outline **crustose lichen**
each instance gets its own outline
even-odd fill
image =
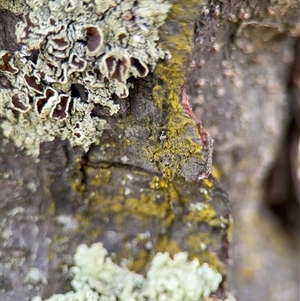
[[[10,83],[0,91],[2,126],[4,135],[14,141],[17,146],[24,149],[31,155],[38,155],[40,143],[53,140],[57,137],[70,140],[72,146],[80,145],[87,150],[91,143],[99,143],[100,135],[106,124],[105,120],[92,116],[92,111],[96,105],[108,107],[112,116],[119,110],[119,105],[112,100],[113,95],[123,98],[128,97],[130,85],[126,82],[130,76],[143,77],[153,70],[159,58],[163,58],[166,54],[157,47],[158,29],[163,23],[171,6],[168,2],[160,0],[149,1],[145,0],[54,0],[25,0],[29,10],[24,13],[23,20],[16,25],[17,42],[24,44],[23,50],[13,54],[4,50],[0,51],[0,71]]]

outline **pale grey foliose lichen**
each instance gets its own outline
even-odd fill
[[[48,301],[140,301],[201,301],[212,293],[217,290],[222,280],[222,276],[213,270],[206,264],[200,265],[198,260],[189,261],[186,252],[177,253],[172,260],[168,253],[159,253],[153,258],[148,271],[145,277],[128,270],[126,267],[121,267],[112,262],[111,258],[107,256],[107,252],[103,247],[101,243],[95,243],[90,248],[85,245],[80,245],[77,250],[74,259],[75,265],[72,269],[73,279],[71,283],[74,290],[64,295],[60,294],[53,295]],[[31,301],[42,301],[41,297],[35,297]]]
[[[111,115],[119,111],[119,105],[113,102],[113,95],[123,98],[128,97],[130,85],[127,81],[130,76],[143,77],[155,68],[157,60],[165,57],[165,52],[157,47],[158,29],[163,23],[171,6],[167,1],[159,0],[44,0],[26,0],[28,11],[24,13],[24,20],[17,24],[16,31],[17,41],[25,45],[23,50],[14,54],[0,50],[0,73],[4,74],[7,80],[6,86],[0,91],[2,126],[4,135],[14,141],[17,146],[26,150],[28,154],[39,155],[39,145],[43,142],[53,140],[57,137],[70,140],[72,146],[81,145],[86,151],[92,143],[98,143],[106,122],[91,113],[96,105],[107,107]]]

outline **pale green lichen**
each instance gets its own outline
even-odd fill
[[[213,292],[217,290],[222,280],[222,276],[213,270],[206,264],[200,265],[198,259],[189,262],[187,253],[183,252],[177,253],[172,260],[168,253],[159,253],[153,258],[148,271],[145,277],[130,271],[125,267],[121,267],[113,263],[110,257],[107,256],[107,252],[103,247],[101,243],[95,243],[90,248],[85,245],[80,245],[77,250],[74,259],[75,265],[72,269],[73,279],[71,283],[74,291],[64,294],[53,295],[48,301],[140,301],[200,301],[207,297]],[[41,297],[35,297],[31,301],[41,301]]]
[[[153,1],[139,0],[82,0],[78,1],[60,0],[25,0],[28,8],[24,15],[24,20],[17,24],[16,31],[18,42],[24,44],[23,50],[12,54],[0,50],[0,70],[6,77],[12,87],[0,90],[1,108],[1,117],[5,120],[1,125],[4,135],[14,141],[16,145],[31,155],[38,155],[40,143],[52,140],[56,137],[63,139],[69,139],[72,146],[81,145],[86,151],[91,143],[98,143],[106,122],[90,115],[96,104],[108,108],[111,115],[119,111],[119,105],[112,100],[114,94],[122,98],[128,97],[130,85],[126,82],[130,76],[143,77],[153,70],[159,58],[165,57],[165,52],[157,47],[158,29],[163,23],[171,6],[167,1],[157,0]],[[38,50],[35,60],[30,59],[32,50]]]
[[[4,113],[5,117],[1,124],[4,136],[12,138],[17,147],[25,150],[29,155],[36,156],[39,154],[39,148],[41,143],[49,141],[53,141],[56,137],[60,137],[61,140],[69,139],[72,146],[82,146],[86,151],[91,143],[100,143],[100,135],[105,126],[106,122],[105,120],[91,116],[91,112],[93,108],[93,104],[83,104],[77,99],[75,102],[74,111],[70,117],[63,121],[57,120],[42,119],[33,111],[29,111],[26,113],[17,115],[13,113],[13,109],[10,109],[11,105],[11,101],[5,92],[0,94],[2,104],[7,106],[2,112],[0,116]]]
[[[24,13],[24,12],[26,9],[26,5],[24,0],[1,0],[0,3],[0,9],[10,10],[12,12],[17,15]]]

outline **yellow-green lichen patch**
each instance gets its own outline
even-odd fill
[[[226,274],[226,265],[220,261],[218,257],[215,252],[207,251],[201,251],[203,252],[198,252],[197,254],[189,256],[193,259],[195,259],[199,260],[200,263],[206,263],[215,270],[219,272],[221,274]]]
[[[144,274],[147,264],[157,252],[167,252],[172,256],[178,252],[184,250],[188,251],[190,258],[198,258],[201,263],[208,262],[210,266],[220,272],[224,272],[224,265],[215,254],[218,253],[222,239],[226,234],[229,222],[213,209],[211,197],[215,188],[214,183],[210,178],[203,180],[196,190],[197,192],[192,202],[188,191],[192,189],[192,183],[186,182],[187,188],[178,187],[175,181],[167,181],[164,177],[154,176],[149,179],[149,173],[135,170],[127,171],[120,178],[118,168],[110,166],[109,168],[101,165],[97,167],[85,166],[83,170],[85,177],[84,184],[77,186],[77,190],[80,194],[82,199],[88,198],[89,209],[76,217],[82,228],[83,233],[89,233],[89,242],[100,240],[107,235],[107,230],[112,231],[119,237],[120,245],[114,256],[118,262],[123,262],[129,269]],[[121,186],[117,189],[110,189],[112,181],[116,180],[116,173],[118,174],[117,179]],[[185,239],[172,235],[178,231],[183,233]]]
[[[159,190],[164,188],[168,188],[169,186],[168,182],[162,178],[157,176],[154,176],[150,184],[150,188],[155,190]]]
[[[184,175],[188,164],[191,164],[191,160],[194,165],[199,164],[204,164],[204,158],[202,153],[201,142],[199,138],[198,128],[193,120],[185,115],[180,103],[180,93],[185,81],[192,43],[192,39],[193,29],[190,23],[196,13],[195,8],[200,7],[199,2],[191,1],[182,2],[178,3],[174,1],[173,6],[165,24],[160,31],[160,46],[164,49],[168,49],[171,54],[171,59],[166,62],[162,62],[158,64],[155,70],[156,80],[156,84],[153,89],[153,96],[156,104],[161,111],[162,117],[159,133],[154,133],[153,137],[150,137],[148,145],[145,146],[145,155],[154,161],[165,178],[170,180],[177,175]],[[160,142],[157,142],[157,137],[159,137]]]
[[[203,179],[203,184],[205,184],[208,188],[212,188],[214,185],[214,183],[209,179]]]
[[[141,234],[139,233],[134,240],[130,243],[124,245],[121,252],[116,255],[116,260],[120,262],[124,262],[124,258],[129,258],[125,260],[128,269],[139,273],[145,273],[146,268],[153,256],[159,252],[166,252],[172,257],[177,253],[181,251],[180,247],[176,241],[169,238],[165,235],[161,235],[155,238],[151,237],[150,233],[148,232],[142,234],[147,237],[142,241],[140,238]],[[132,249],[132,245],[139,246],[140,251],[133,256]],[[158,242],[153,247],[153,240]]]
[[[205,223],[212,227],[217,227],[222,225],[222,221],[221,221],[220,217],[216,216],[214,208],[209,204],[206,204],[200,203],[198,207],[197,204],[192,204],[194,205],[187,216],[183,219],[186,223],[190,223],[195,225],[201,223]]]
[[[149,195],[141,194],[140,198],[138,199],[130,198],[125,201],[125,207],[129,213],[135,213],[135,215],[143,217],[156,217],[164,220],[167,224],[171,223],[174,217],[170,216],[171,217],[167,218],[169,210],[170,210],[170,204],[167,204],[167,202],[162,203],[158,201],[156,196],[154,195]]]
[[[217,214],[211,202],[214,185],[213,181],[210,179],[204,179],[200,187],[199,188],[199,192],[204,200],[204,202],[190,203],[189,208],[188,214],[185,215],[184,220],[185,223],[191,225],[197,225],[206,224],[210,226],[210,227],[214,227],[227,228],[229,221],[221,216]]]
[[[98,187],[102,185],[108,184],[110,180],[111,171],[107,168],[99,168],[95,169],[94,167],[90,166],[86,166],[84,170],[85,174],[85,176],[90,178],[91,183],[94,187]]]
[[[151,259],[150,253],[147,250],[143,249],[137,254],[133,260],[128,261],[127,265],[126,265],[129,270],[136,272],[143,273],[141,272],[145,270],[145,268]]]
[[[227,236],[227,232],[229,227],[229,220],[218,213],[213,206],[213,196],[215,185],[213,181],[209,178],[203,180],[199,189],[199,193],[201,196],[202,201],[198,202],[189,202],[186,206],[188,210],[183,217],[184,222],[188,228],[188,233],[186,234],[190,258],[196,258],[201,262],[207,262],[212,267],[221,273],[225,273],[226,265],[218,257],[217,255],[220,244]]]
[[[203,232],[201,233],[194,233],[189,235],[188,238],[188,243],[190,248],[194,250],[201,250],[201,252],[202,252],[206,251],[208,247],[213,247],[213,248],[217,247],[217,243],[211,240],[211,234],[207,232]]]
[[[96,202],[95,206],[100,206],[103,215],[107,214],[108,215],[115,214],[118,221],[123,222],[126,216],[135,216],[139,221],[141,225],[142,225],[151,218],[160,220],[161,227],[165,228],[171,225],[175,218],[175,214],[173,211],[173,203],[182,201],[174,184],[165,182],[165,180],[155,176],[149,185],[147,192],[141,192],[138,198],[131,197],[131,194],[125,195],[126,187],[120,187],[119,192],[110,196],[106,196],[100,192],[96,191],[94,193],[90,198],[92,203]],[[89,181],[93,185],[99,183],[98,181],[102,179],[105,181],[105,177],[102,177],[103,171],[98,175],[94,174]],[[153,192],[150,188],[156,183],[161,183],[159,188],[157,187]],[[121,224],[119,229],[122,229]]]
[[[164,236],[162,237],[161,237],[157,246],[157,252],[167,252],[172,256],[174,256],[176,253],[180,252],[180,248],[178,244],[175,240],[171,240]]]
[[[201,1],[176,1],[172,1],[173,6],[165,24],[160,31],[160,45],[163,49],[167,49],[171,52],[172,58],[166,63],[157,64],[156,73],[164,82],[168,87],[178,93],[183,85],[185,80],[192,45],[193,27],[193,22],[200,10],[202,4]]]
[[[212,252],[218,248],[217,242],[212,239],[212,234],[203,232],[201,233],[190,233],[187,238],[189,247],[190,249],[189,253],[191,259],[197,258],[200,263],[207,263],[216,270],[221,273],[225,273],[225,265],[218,258],[215,252]]]
[[[214,177],[216,179],[219,181],[221,179],[222,175],[221,170],[215,165],[213,165],[212,168],[211,173]]]
[[[110,190],[109,185],[113,180],[117,171],[115,167],[106,168],[85,166],[83,170],[85,177],[85,181],[80,186],[76,178],[74,187],[80,195],[82,199],[88,198],[89,202],[89,208],[85,213],[81,213],[76,217],[84,232],[88,231],[90,238],[102,237],[105,233],[106,224],[112,223],[115,231],[122,237],[122,249],[116,253],[116,259],[120,262],[126,258],[126,262],[129,268],[139,272],[143,271],[149,261],[157,251],[168,252],[172,255],[181,250],[180,249],[177,242],[167,237],[165,234],[175,221],[185,201],[178,192],[178,188],[172,183],[167,181],[161,177],[155,176],[148,182],[144,182],[140,191],[132,191],[131,181],[138,177],[148,178],[147,174],[136,171],[124,175],[118,179],[120,186],[118,190]],[[140,235],[144,228],[146,232],[148,231],[155,231],[149,229],[159,229],[159,232],[153,238],[150,234],[146,236]],[[132,254],[132,246],[139,245],[139,253]],[[135,230],[130,230],[133,222]],[[137,234],[127,236],[133,232]]]

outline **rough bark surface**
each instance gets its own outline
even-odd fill
[[[299,164],[299,148],[297,153],[296,149],[299,144],[299,122],[295,122],[299,115],[299,68],[299,42],[296,38],[299,34],[299,2],[285,1],[252,1],[248,3],[241,1],[211,1],[206,7],[208,14],[200,16],[196,24],[195,44],[193,53],[195,76],[187,90],[191,95],[191,103],[197,118],[201,119],[207,130],[215,139],[213,160],[216,170],[215,175],[220,176],[222,185],[229,194],[235,222],[231,255],[233,262],[229,275],[231,287],[236,290],[237,300],[299,300],[299,269],[298,265],[299,243],[299,180],[295,174]],[[274,208],[284,225],[288,226],[289,232],[283,231],[281,223],[268,211],[269,207]],[[271,174],[273,185],[266,186],[266,179],[275,164],[275,170]],[[278,164],[277,157],[281,158]]]
[[[37,294],[45,298],[54,293],[62,293],[70,290],[67,270],[72,264],[72,256],[77,246],[82,243],[89,244],[100,241],[118,263],[125,263],[131,269],[144,274],[147,265],[157,252],[168,252],[172,255],[180,251],[188,251],[190,258],[198,258],[201,263],[207,262],[225,276],[228,257],[229,208],[227,196],[212,176],[199,181],[207,175],[210,168],[211,140],[199,122],[192,118],[188,103],[181,105],[187,68],[190,60],[194,17],[200,10],[200,5],[195,2],[184,6],[174,2],[173,12],[161,31],[161,44],[172,53],[173,57],[170,61],[161,62],[155,73],[141,80],[131,80],[134,87],[127,99],[113,99],[122,106],[118,115],[112,116],[99,104],[92,114],[106,119],[107,125],[102,135],[100,145],[93,145],[87,153],[79,148],[72,149],[67,141],[57,141],[42,144],[38,161],[26,156],[4,138],[2,148],[2,171],[4,176],[2,180],[2,234],[3,287],[2,294],[4,300],[27,300]],[[7,28],[4,49],[12,49],[7,43],[13,41],[13,36]],[[17,18],[2,9],[1,14],[4,20],[6,15],[16,22]],[[36,280],[30,275],[37,270],[39,276]],[[222,297],[223,293],[221,288],[217,294]],[[179,40],[174,45],[173,38]]]
[[[70,290],[68,274],[75,248],[80,244],[101,241],[117,262],[125,262],[130,269],[144,273],[149,262],[156,253],[166,251],[173,255],[181,250],[188,251],[190,258],[197,258],[202,262],[207,262],[226,277],[228,272],[229,206],[225,191],[229,193],[234,221],[233,242],[228,289],[234,292],[238,300],[298,300],[298,244],[291,240],[276,219],[263,204],[263,200],[275,200],[265,192],[265,181],[269,170],[275,162],[284,136],[290,122],[290,100],[294,100],[295,112],[299,111],[299,69],[293,67],[299,51],[299,2],[288,1],[209,1],[205,4],[197,1],[173,1],[173,9],[160,34],[162,46],[173,54],[173,58],[158,65],[154,73],[143,79],[132,79],[133,86],[127,99],[113,99],[122,107],[117,116],[111,116],[100,106],[93,111],[94,115],[106,119],[108,125],[103,133],[100,145],[93,145],[86,154],[81,148],[71,148],[66,140],[42,144],[39,160],[26,156],[6,139],[1,139],[1,259],[2,265],[1,294],[2,300],[27,300],[36,295],[46,296]],[[20,16],[12,13],[0,4],[0,48],[13,52],[19,49],[12,29]],[[199,175],[205,174],[209,153],[205,146],[205,137],[201,136],[202,124],[214,139],[213,175],[198,181]],[[291,227],[297,226],[294,212],[300,209],[296,192],[284,208],[292,207],[285,220],[292,220]],[[299,115],[295,113],[293,146],[299,139]],[[38,269],[40,276],[37,281],[28,276],[34,267]],[[296,162],[291,162],[292,179],[297,184]],[[185,86],[189,107],[180,104]],[[10,87],[4,75],[0,73],[0,87]],[[205,205],[206,209],[195,213],[192,209],[197,204]],[[199,144],[199,153],[195,154],[191,143]],[[219,298],[224,298],[223,287],[217,294]],[[295,160],[297,152],[295,145],[291,160]]]

